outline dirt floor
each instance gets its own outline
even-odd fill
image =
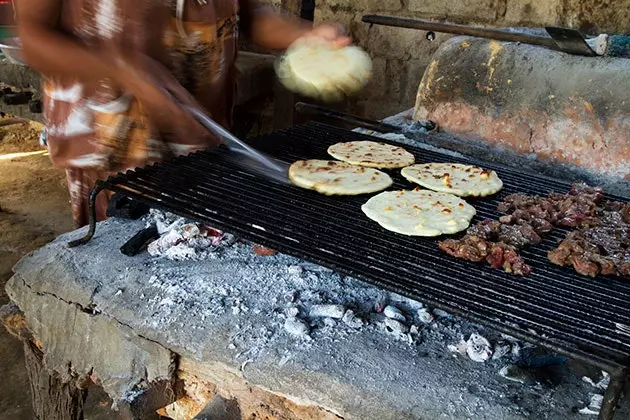
[[[0,306],[8,302],[4,286],[12,274],[12,266],[25,254],[47,243],[60,234],[73,229],[64,172],[52,166],[46,151],[39,144],[39,136],[42,126],[34,121],[24,125],[14,125],[0,128]],[[30,394],[24,362],[21,343],[8,334],[4,328],[0,326],[0,375],[4,380],[0,382],[0,418],[7,420],[33,419],[30,403]],[[87,419],[112,418],[108,412],[109,402],[102,393],[92,392],[88,401]]]

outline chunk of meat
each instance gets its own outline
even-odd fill
[[[616,275],[625,276],[630,275],[630,224],[614,224],[622,219],[621,215],[614,216],[609,214],[600,219],[600,226],[587,227],[569,233],[556,249],[549,252],[548,257],[555,264],[563,266],[571,266],[580,274],[593,277],[601,274],[611,276]]]
[[[542,236],[557,227],[578,227],[577,231],[570,232],[557,248],[548,253],[548,257],[554,264],[573,267],[578,273],[594,277],[598,275],[630,275],[630,203],[604,200],[603,189],[582,183],[573,185],[567,194],[552,193],[545,197],[522,194],[509,194],[497,208],[505,214],[498,220],[484,220],[469,228],[465,236],[458,240],[448,240],[440,242],[440,248],[452,256],[476,262],[487,261],[492,267],[519,275],[528,275],[532,268],[524,262],[517,250],[530,245],[536,245],[542,242]]]
[[[253,245],[253,251],[256,255],[261,256],[273,256],[275,255],[279,252],[275,250],[270,248],[265,247],[261,245]]]
[[[598,205],[604,198],[601,188],[591,187],[585,184],[574,184],[568,194],[561,194],[553,193],[546,197],[521,194],[513,194],[506,197],[503,202],[499,204],[498,210],[508,214],[501,219],[502,223],[514,224],[524,221],[530,224],[539,234],[549,232],[553,225],[565,227],[573,227],[580,226],[587,222],[594,220],[598,209]]]
[[[439,242],[439,248],[448,254],[455,257],[474,262],[482,262],[488,255],[490,246],[488,242],[479,237],[466,235],[465,237],[460,240],[451,239],[442,241]]]

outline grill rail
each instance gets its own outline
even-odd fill
[[[306,259],[373,284],[494,328],[505,333],[601,368],[616,378],[623,378],[630,363],[630,337],[618,325],[630,326],[630,278],[582,277],[569,268],[554,266],[546,257],[546,252],[554,247],[567,231],[556,229],[540,245],[523,250],[522,255],[534,270],[528,277],[517,277],[486,266],[452,258],[438,250],[437,239],[408,237],[387,231],[364,216],[360,208],[367,197],[329,197],[295,187],[261,179],[239,167],[225,151],[204,151],[114,176],[99,184],[93,195],[104,189],[120,192],[151,206],[217,227],[288,254]],[[256,139],[252,145],[272,156],[287,162],[303,159],[329,158],[325,150],[332,143],[374,138],[319,123],[309,123]],[[474,222],[486,217],[498,219],[497,204],[507,195],[513,193],[542,194],[568,191],[570,184],[504,167],[409,146],[404,147],[416,156],[417,162],[453,162],[470,163],[496,170],[504,182],[504,190],[492,197],[470,200],[478,211]],[[396,172],[390,173],[396,184],[392,188],[413,188]]]

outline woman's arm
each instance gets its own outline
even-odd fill
[[[79,41],[59,30],[58,24],[62,0],[18,0],[17,20],[25,58],[29,65],[41,73],[50,76],[71,76],[87,83],[94,82],[107,78],[114,81],[139,100],[163,135],[181,139],[209,138],[209,133],[188,113],[176,102],[196,107],[200,107],[195,100],[159,62],[139,52],[125,55],[119,51],[91,51]]]
[[[83,80],[99,80],[105,78],[116,78],[117,68],[114,60],[104,56],[104,52],[97,52],[91,51],[79,42],[57,29],[61,11],[62,0],[19,0],[16,5],[17,9],[17,21],[23,56],[29,65],[42,74],[58,76],[73,76]]]
[[[257,0],[240,0],[241,17],[245,34],[255,43],[264,48],[272,50],[285,50],[295,41],[299,38],[311,36],[325,39],[340,46],[344,46],[350,44],[350,39],[342,35],[338,27],[330,25],[323,25],[314,27],[311,22],[273,12],[268,8],[259,5]]]

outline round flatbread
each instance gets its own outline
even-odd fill
[[[330,43],[313,40],[299,40],[292,45],[276,63],[276,72],[280,80],[286,88],[312,98],[316,98],[326,101],[337,101],[357,92],[365,86],[371,77],[372,73],[372,62],[368,54],[358,46],[349,46],[341,48],[333,47]]]
[[[436,191],[449,193],[463,197],[471,196],[476,197],[482,197],[491,195],[496,193],[502,189],[503,183],[495,171],[489,170],[485,170],[477,166],[460,164],[440,163],[429,163],[425,164],[418,164],[403,168],[401,172],[402,176],[411,182],[416,183],[426,188]]]
[[[372,141],[354,141],[352,142],[338,143],[333,145],[328,148],[328,153],[336,159],[356,165],[379,168],[402,168],[411,165],[415,162],[415,157],[410,153],[401,147]]]
[[[466,229],[476,212],[474,208],[459,197],[450,194],[424,190],[400,190],[380,193],[369,200],[362,206],[362,211],[371,219],[380,224],[383,228],[403,235],[431,237],[447,234],[453,234]]]
[[[306,189],[311,189],[326,195],[355,195],[379,192],[391,186],[393,182],[389,175],[376,169],[359,167],[342,162],[322,160],[305,160],[295,162],[289,169],[289,177],[293,184]]]

